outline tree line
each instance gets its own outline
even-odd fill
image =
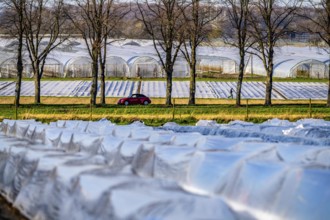
[[[116,0],[74,0],[70,1],[58,0],[0,0],[1,7],[0,14],[0,32],[9,35],[17,40],[17,76],[15,94],[15,106],[20,106],[20,95],[23,67],[23,48],[26,48],[32,66],[35,88],[35,103],[40,105],[40,83],[47,57],[53,50],[64,42],[69,40],[73,34],[77,34],[83,38],[92,62],[92,82],[90,103],[96,105],[96,97],[99,80],[101,91],[101,104],[106,104],[105,97],[105,67],[107,55],[107,46],[110,40],[122,37],[138,36],[142,38],[151,39],[163,70],[166,76],[166,105],[171,105],[172,82],[173,68],[178,56],[184,56],[190,67],[190,92],[188,105],[195,105],[197,52],[201,44],[209,42],[213,37],[221,37],[225,43],[238,49],[239,57],[236,97],[236,106],[240,106],[242,85],[248,55],[252,54],[260,58],[266,72],[265,106],[272,105],[272,95],[275,49],[281,39],[291,32],[299,30],[316,35],[324,45],[324,49],[330,56],[330,0],[234,0],[138,0],[130,2],[123,2]],[[330,107],[330,65],[328,75],[329,80],[327,106]]]

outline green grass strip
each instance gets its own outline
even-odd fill
[[[227,123],[234,120],[241,120],[260,123],[269,119],[274,118],[284,119],[294,121],[305,118],[309,118],[310,114],[310,109],[308,104],[276,104],[270,107],[266,107],[262,105],[254,104],[249,105],[247,110],[246,106],[238,107],[229,104],[199,105],[192,106],[182,105],[177,105],[173,108],[162,105],[155,105],[143,106],[139,105],[131,106],[121,106],[113,105],[97,106],[92,108],[92,115],[90,105],[85,104],[59,105],[43,104],[39,105],[29,104],[23,104],[17,111],[17,119],[35,119],[39,121],[46,122],[61,120],[91,120],[96,121],[105,118],[115,123],[122,124],[128,124],[134,121],[139,120],[144,121],[148,125],[158,126],[170,121],[173,121],[183,125],[194,125],[199,119],[214,120],[220,123]],[[311,113],[312,118],[330,120],[330,109],[323,104],[312,104]],[[16,119],[16,110],[13,104],[0,104],[0,121],[4,119]]]

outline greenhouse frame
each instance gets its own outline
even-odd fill
[[[209,73],[228,74],[234,74],[236,73],[238,69],[236,61],[227,57],[213,56],[203,56],[198,58],[198,60],[196,72],[199,73]]]
[[[16,57],[12,57],[3,61],[2,62],[0,65],[0,78],[15,78],[17,75],[17,59]],[[24,59],[23,60],[23,75],[22,77],[26,78],[30,78],[34,75],[32,75],[31,65]]]
[[[116,56],[110,56],[106,58],[106,71],[105,76],[108,77],[128,77],[130,76],[130,72],[129,67],[127,63],[123,58]]]
[[[44,67],[43,72],[43,76],[46,77],[59,77],[61,78],[65,77],[64,74],[63,68],[63,64],[59,61],[57,59],[51,58],[47,58]]]
[[[68,78],[83,77],[92,77],[92,64],[91,66],[92,61],[89,57],[81,56],[73,58],[72,58],[68,60],[64,66],[64,77]]]
[[[312,59],[308,59],[310,60],[305,60],[298,63],[293,67],[291,68],[290,72],[290,76],[296,78],[296,77],[313,78],[321,79],[328,78],[328,67],[325,63],[318,60]]]
[[[130,77],[152,78],[160,77],[164,77],[164,74],[163,74],[160,66],[157,60],[152,57],[148,56],[136,56],[134,57],[133,57],[128,60],[128,64],[130,69]]]

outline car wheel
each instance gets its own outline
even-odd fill
[[[129,105],[129,103],[130,102],[126,101],[124,103],[125,106]]]
[[[145,102],[142,104],[147,105],[150,103],[148,101],[143,101]]]

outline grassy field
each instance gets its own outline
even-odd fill
[[[16,114],[16,110],[13,104],[13,97],[0,97],[0,121],[6,118],[11,119],[36,119],[40,121],[45,122],[60,120],[98,120],[105,118],[113,122],[120,124],[127,124],[137,120],[142,120],[148,125],[159,126],[171,120],[180,124],[195,124],[199,119],[214,120],[224,123],[234,120],[244,120],[259,123],[271,118],[278,118],[293,121],[303,118],[307,118],[312,117],[321,119],[330,120],[330,108],[325,108],[325,101],[312,101],[311,109],[309,106],[309,101],[304,100],[274,101],[272,107],[263,107],[263,100],[248,100],[248,109],[246,105],[246,100],[243,100],[244,106],[238,108],[234,106],[234,100],[208,99],[197,99],[197,106],[186,106],[187,99],[175,99],[175,107],[167,107],[163,105],[165,99],[153,99],[153,104],[148,106],[134,105],[136,106],[118,106],[115,104],[118,99],[112,98],[107,99],[107,105],[103,106],[98,106],[91,108],[89,104],[89,98],[64,98],[42,97],[42,105],[33,105],[33,97],[22,97],[22,106],[18,109]]]

